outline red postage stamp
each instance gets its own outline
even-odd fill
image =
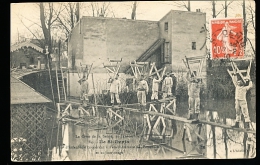
[[[236,58],[242,58],[244,57],[243,38],[243,19],[241,18],[225,18],[221,19],[211,19],[210,21],[211,43],[211,58],[214,59]]]

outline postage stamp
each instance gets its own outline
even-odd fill
[[[227,18],[223,19],[211,19],[210,22],[210,29],[212,41],[211,42],[211,57],[212,59],[233,58],[242,58],[244,57],[243,44],[243,19],[241,18]]]

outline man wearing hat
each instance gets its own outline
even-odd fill
[[[194,119],[197,120],[200,112],[200,93],[201,83],[200,79],[196,78],[196,74],[194,71],[193,74],[189,75],[189,73],[187,73],[188,87],[188,97],[189,95],[188,101],[189,107],[188,111],[188,115],[187,119],[190,120]]]
[[[140,105],[141,111],[145,110],[146,104],[146,96],[148,93],[149,89],[147,81],[144,79],[144,75],[141,75],[141,78],[139,82],[138,81],[137,92],[137,96],[138,102]]]
[[[235,102],[236,118],[236,122],[234,126],[231,127],[235,128],[239,128],[239,123],[241,120],[241,111],[244,116],[245,122],[245,124],[244,128],[249,129],[250,118],[249,116],[247,103],[246,96],[247,91],[251,89],[253,85],[252,86],[252,82],[249,77],[246,77],[244,78],[245,82],[241,80],[243,79],[237,80],[237,75],[235,74],[233,74],[232,77],[233,84],[235,85]]]

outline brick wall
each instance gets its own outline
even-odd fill
[[[159,32],[158,23],[153,21],[139,21],[123,19],[118,19],[90,17],[83,17],[83,23],[82,31],[84,35],[83,48],[84,52],[83,63],[89,64],[94,63],[93,66],[95,72],[103,72],[107,70],[103,69],[99,69],[103,66],[103,63],[108,64],[108,58],[113,59],[119,59],[123,58],[120,71],[121,72],[127,67],[129,66],[129,62],[135,60],[153,44],[159,37]]]
[[[173,21],[172,28],[172,62],[173,70],[177,69],[179,67],[184,66],[182,60],[185,56],[189,57],[194,56],[199,56],[206,55],[206,45],[202,47],[205,41],[206,37],[206,32],[204,32],[200,33],[201,29],[206,23],[206,14],[201,12],[194,12],[172,11],[172,23]],[[196,42],[196,50],[192,50],[192,42]],[[204,71],[206,67],[206,63],[204,63]]]

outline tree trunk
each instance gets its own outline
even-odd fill
[[[244,53],[246,48],[247,34],[247,28],[246,17],[245,4],[245,0],[243,0],[243,15],[244,23],[243,21],[244,33]]]
[[[188,1],[188,11],[191,11],[190,5],[190,1]]]
[[[212,1],[212,6],[213,18],[216,18],[216,12],[215,5],[215,1]]]
[[[227,18],[227,0],[225,0],[225,18]]]
[[[136,18],[136,1],[134,1],[132,12],[131,17],[132,20],[135,20]]]
[[[71,25],[71,29],[73,29],[74,25],[74,18],[73,15],[74,17],[73,13],[73,9],[71,5],[71,3],[69,3],[70,11],[70,15]]]
[[[48,67],[48,62],[51,62],[47,60],[50,59],[50,52],[52,47],[51,46],[51,38],[50,29],[47,29],[50,28],[50,25],[48,25],[48,28],[47,27],[45,23],[46,22],[45,17],[45,12],[44,8],[43,3],[41,3],[39,4],[40,10],[40,18],[42,29],[44,36],[45,42],[45,46],[48,46],[48,50],[49,54],[47,56],[48,56],[48,59],[46,56],[45,60],[46,61],[45,64],[47,69]],[[50,67],[51,69],[51,64]]]
[[[79,10],[80,12],[79,7],[79,2],[77,2],[76,7],[75,16],[76,14],[76,22],[78,22],[80,17]]]

